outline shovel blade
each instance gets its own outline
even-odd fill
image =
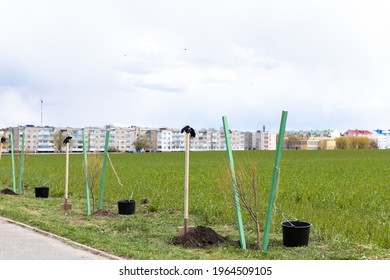
[[[60,210],[64,211],[68,211],[72,210],[72,205],[70,204],[64,204],[60,205]]]
[[[179,236],[185,235],[186,233],[185,234],[185,230],[184,226],[182,226],[178,228]],[[187,233],[192,233],[194,232],[195,228],[194,226],[187,226]]]

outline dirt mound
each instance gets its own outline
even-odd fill
[[[116,215],[116,214],[108,210],[104,210],[101,209],[97,210],[94,214],[95,216],[110,217],[115,217]]]
[[[188,233],[184,235],[175,237],[172,239],[173,245],[180,245],[186,248],[208,248],[217,246],[225,242],[226,240],[224,237],[216,233],[213,229],[206,227],[199,226],[194,229],[194,232]]]
[[[1,194],[12,195],[18,195],[18,194],[11,190],[7,188],[5,190],[4,188],[1,192]]]

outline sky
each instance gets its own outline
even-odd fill
[[[188,124],[195,129],[222,127],[222,116],[227,116],[230,130],[256,131],[265,126],[267,131],[278,132],[283,109],[288,112],[286,130],[335,129],[343,132],[349,129],[390,129],[390,1],[282,0],[271,1],[257,0],[199,0],[195,1],[177,0],[92,0],[69,0],[65,1],[43,0],[0,0],[0,128],[27,124],[69,127],[103,126],[107,125],[181,128]]]

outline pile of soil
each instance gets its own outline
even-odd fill
[[[95,216],[110,217],[115,217],[116,215],[116,214],[108,210],[104,210],[101,209],[97,210],[94,214]]]
[[[0,192],[1,194],[10,195],[18,195],[18,194],[11,190],[7,188],[5,189],[4,189]]]
[[[224,237],[216,233],[213,229],[206,227],[199,226],[194,229],[194,231],[181,236],[174,237],[171,242],[175,245],[180,245],[186,248],[199,248],[203,249],[217,246],[225,242],[226,240]]]

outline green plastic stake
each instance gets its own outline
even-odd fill
[[[88,179],[88,175],[87,156],[87,148],[86,143],[85,132],[83,129],[82,131],[83,144],[84,162],[84,170],[86,186],[86,202],[87,216],[90,216],[91,213],[90,208],[89,188]]]
[[[13,135],[13,131],[12,130],[10,134],[11,150],[11,154],[12,170],[12,179],[13,191],[16,192],[16,185],[15,172],[15,168],[14,151]]]
[[[102,170],[102,174],[101,181],[99,198],[98,205],[98,209],[102,209],[103,199],[103,198],[105,183],[106,168],[108,153],[109,144],[109,140],[110,130],[108,129],[106,130],[105,143],[105,149],[103,163]]]
[[[281,158],[283,146],[285,130],[288,111],[282,111],[282,114],[278,139],[276,155],[274,166],[273,175],[271,185],[270,195],[269,197],[267,214],[266,218],[265,227],[262,245],[262,250],[267,251],[269,240],[269,235],[272,219],[274,204],[276,196],[277,187],[279,179]]]
[[[225,139],[226,143],[226,147],[228,155],[229,163],[232,179],[232,184],[234,199],[235,208],[236,212],[236,217],[238,226],[239,236],[240,243],[243,250],[246,250],[246,243],[245,239],[243,223],[242,218],[240,206],[240,199],[237,190],[237,184],[235,175],[234,162],[231,145],[229,129],[228,128],[228,124],[227,117],[223,115],[222,119],[224,128]]]
[[[20,161],[20,171],[19,182],[19,186],[18,193],[21,194],[22,194],[23,190],[22,186],[23,184],[23,178],[24,164],[24,160],[25,144],[24,146],[25,140],[25,134],[23,131],[22,138],[21,152]]]

